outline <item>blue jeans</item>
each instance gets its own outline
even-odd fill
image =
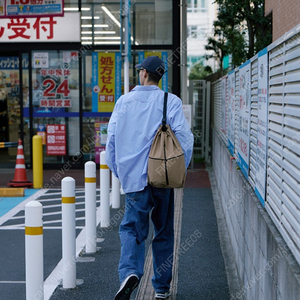
[[[173,254],[174,242],[174,190],[170,189],[156,188],[149,185],[141,191],[126,194],[126,201],[125,214],[121,223],[119,231],[121,242],[121,255],[119,265],[119,274],[120,282],[123,282],[126,277],[131,274],[136,274],[141,279],[143,273],[145,254],[145,241],[148,235],[149,227],[149,214],[152,209],[151,217],[154,227],[154,237],[152,242],[153,264],[154,275],[152,279],[152,284],[156,292],[164,292],[169,290],[172,277]]]

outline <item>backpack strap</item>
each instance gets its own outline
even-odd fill
[[[167,130],[166,125],[165,127],[166,123],[166,119],[167,105],[168,94],[169,93],[165,92],[164,97],[164,102],[163,113],[162,126],[163,124],[162,130],[165,131]]]

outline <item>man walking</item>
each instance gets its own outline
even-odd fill
[[[119,265],[119,277],[121,285],[114,299],[119,300],[129,300],[132,292],[137,286],[143,274],[145,250],[145,241],[148,235],[149,225],[149,214],[152,209],[151,216],[154,227],[154,237],[152,243],[154,275],[152,279],[152,283],[157,299],[166,299],[171,295],[170,288],[170,283],[172,279],[173,247],[174,241],[173,225],[174,219],[174,190],[169,188],[156,188],[148,184],[147,177],[148,155],[156,132],[162,121],[163,111],[164,92],[157,86],[166,69],[164,63],[158,56],[149,56],[140,64],[136,65],[139,76],[140,84],[129,93],[120,97],[116,104],[108,125],[108,135],[106,147],[106,163],[114,174],[120,181],[126,196],[125,214],[121,223],[119,231],[121,242],[121,253]],[[167,123],[174,132],[184,152],[186,169],[191,159],[194,139],[183,113],[181,100],[173,94],[169,93],[167,105]]]

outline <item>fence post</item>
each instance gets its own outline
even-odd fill
[[[35,299],[38,300],[44,300],[44,293],[43,280],[44,276],[43,259],[43,223],[42,219],[43,211],[41,203],[37,201],[29,201],[25,206],[25,244],[26,286],[26,299],[29,300]]]
[[[71,177],[66,177],[61,181],[62,197],[62,249],[63,271],[63,288],[67,289],[76,287],[76,231],[75,208],[75,180]]]
[[[86,237],[86,253],[96,253],[96,243],[97,239],[96,232],[96,165],[93,161],[89,161],[85,163],[85,215]]]
[[[110,171],[106,163],[105,158],[105,151],[100,152],[100,213],[101,219],[100,226],[103,227],[109,227],[110,223],[110,200],[109,196],[110,184]]]
[[[120,183],[118,178],[112,173],[112,208],[120,208]]]

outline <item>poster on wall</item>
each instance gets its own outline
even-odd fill
[[[114,108],[115,103],[121,95],[121,57],[120,53],[106,53],[94,52],[92,55],[92,86],[93,84],[92,93],[92,112],[112,112]]]
[[[228,106],[227,104],[228,118],[227,135],[228,139],[228,148],[232,156],[233,154],[234,156],[234,150],[235,144],[234,146],[235,136],[235,72],[233,69],[228,75],[228,81],[227,85],[228,91],[227,90],[228,98]]]
[[[165,64],[165,68],[167,72],[168,69],[168,54],[166,51],[158,52],[153,52],[147,51],[149,52],[140,51],[138,54],[138,63],[140,63],[146,58],[150,56],[157,56],[162,59]],[[165,73],[162,77],[159,83],[159,88],[166,92],[168,92],[168,73]]]
[[[33,81],[33,97],[34,111],[39,112],[64,112],[72,107],[76,98],[72,96],[72,92],[78,93],[78,83],[74,86],[74,81],[76,81],[76,76],[77,74],[76,69],[55,67],[49,67],[50,56],[48,52],[34,52],[32,56],[34,72]],[[69,51],[68,53],[76,62],[78,59],[78,51]]]
[[[48,68],[49,66],[49,53],[47,52],[43,52],[39,53],[35,52],[34,54],[33,52],[33,68]]]
[[[251,98],[250,100],[251,95],[250,70],[250,60],[249,60],[239,67],[239,91],[240,95],[239,108],[239,116],[238,139],[238,146],[237,144],[238,151],[238,164],[242,171],[245,177],[248,179],[249,171],[249,148],[250,142],[250,104]]]
[[[95,163],[100,163],[100,153],[105,150],[106,143],[107,137],[107,131],[108,123],[106,122],[95,122],[94,126],[95,128]]]
[[[59,125],[47,125],[46,128],[47,145],[46,147],[47,151],[47,155],[66,155],[66,125],[62,124],[57,124]]]
[[[227,127],[226,123],[227,115],[227,76],[225,76],[221,78],[221,101],[222,101],[221,105],[222,109],[221,114],[221,130],[226,136],[227,132]]]
[[[27,18],[45,16],[64,16],[64,0],[40,0],[36,1],[30,0],[0,0],[0,18]]]
[[[268,56],[267,47],[258,53],[258,118],[257,143],[257,162],[255,184],[255,192],[264,207],[265,200],[266,186],[266,175],[267,153],[267,140],[268,106]]]

